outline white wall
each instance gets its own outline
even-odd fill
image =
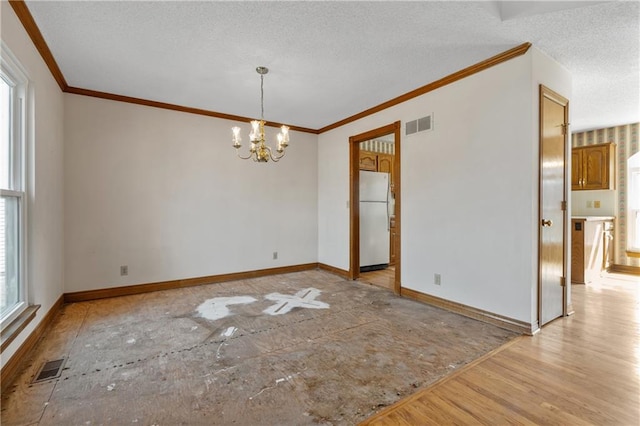
[[[28,164],[29,169],[28,186],[29,190],[28,211],[28,267],[29,303],[41,305],[36,317],[2,353],[2,366],[6,363],[38,324],[63,292],[63,126],[63,94],[7,1],[0,4],[1,12],[1,38],[24,67],[30,80],[30,99],[32,116],[35,121],[30,124]]]
[[[71,292],[317,262],[317,135],[293,132],[285,158],[278,163],[258,163],[237,159],[231,144],[231,121],[76,95],[65,94],[65,250],[66,292]],[[273,144],[278,129],[268,128],[269,143]],[[129,265],[129,276],[120,277],[120,265]],[[248,125],[244,125],[244,140],[248,139]],[[278,260],[271,259],[273,251],[278,251]]]
[[[616,216],[617,204],[616,190],[592,190],[590,191],[572,191],[571,196],[572,208],[571,212],[573,216]],[[594,207],[594,201],[600,201],[600,207],[598,208]]]
[[[402,286],[529,323],[532,323],[532,294],[536,283],[537,235],[537,177],[538,157],[537,118],[533,119],[537,103],[537,88],[532,90],[534,49],[527,54],[437,90],[319,136],[319,157],[333,159],[319,163],[319,262],[348,270],[349,253],[349,218],[347,206],[349,184],[348,137],[399,120],[408,121],[434,112],[434,131],[401,138],[402,180]],[[433,285],[433,273],[442,274],[442,286]]]

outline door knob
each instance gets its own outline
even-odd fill
[[[552,220],[548,220],[542,219],[541,223],[543,227],[551,227],[553,224]]]

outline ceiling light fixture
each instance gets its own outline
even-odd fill
[[[268,68],[260,66],[256,68],[257,73],[260,74],[261,82],[261,119],[251,121],[252,130],[249,136],[251,144],[249,155],[245,157],[241,156],[239,150],[241,146],[240,128],[236,126],[232,128],[233,136],[233,147],[236,148],[237,156],[242,159],[251,159],[255,162],[268,162],[270,159],[275,162],[279,161],[285,154],[285,149],[288,145],[289,141],[289,127],[282,125],[281,131],[277,136],[278,143],[277,154],[274,155],[271,148],[265,144],[265,139],[264,126],[266,123],[264,120],[264,92],[263,87],[264,79],[264,75],[268,73]]]

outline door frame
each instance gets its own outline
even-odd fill
[[[562,208],[563,212],[563,263],[562,316],[565,317],[571,314],[568,304],[568,296],[570,281],[567,277],[568,273],[568,264],[570,256],[568,252],[567,235],[569,227],[570,219],[568,215],[569,210],[567,197],[568,181],[568,176],[570,176],[570,168],[569,123],[569,100],[556,92],[541,84],[539,86],[539,154],[538,177],[538,218],[537,222],[538,236],[538,262],[537,321],[535,329],[541,328],[542,312],[542,232],[541,222],[543,218],[542,193],[542,148],[544,132],[544,124],[543,120],[544,108],[544,104],[543,100],[546,98],[564,107],[563,130],[564,136],[563,145],[564,157],[563,196],[564,200]]]
[[[400,294],[401,290],[401,173],[401,139],[400,135],[401,121],[396,122],[350,137],[349,142],[350,194],[350,258],[348,276],[352,281],[360,277],[360,238],[359,185],[359,163],[360,143],[390,134],[394,134],[395,153],[394,158],[395,196],[395,226],[396,230],[395,247],[396,258],[394,284],[394,293]]]

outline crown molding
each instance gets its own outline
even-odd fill
[[[9,0],[9,2],[20,21],[49,69],[52,75],[57,82],[60,88],[64,92],[69,87],[56,61],[29,10],[24,0]]]
[[[72,94],[87,96],[104,99],[164,109],[218,118],[232,121],[249,122],[255,119],[246,117],[216,112],[214,111],[184,106],[156,101],[92,90],[74,87],[68,87],[64,92]],[[317,134],[317,130],[308,128],[290,125],[290,130],[300,131],[301,132]],[[283,125],[282,123],[268,122],[264,125],[272,127],[279,127]]]
[[[69,86],[65,79],[24,0],[9,0],[10,4],[63,92],[159,108],[201,115],[234,121],[249,122],[251,118],[184,106],[86,89]],[[402,103],[502,63],[526,53],[532,44],[527,42],[433,82],[354,115],[319,129],[314,129],[295,126],[290,126],[290,130],[314,134],[320,134],[334,129]],[[279,127],[283,124],[270,122],[265,125],[272,127]]]
[[[432,91],[502,63],[526,53],[532,44],[528,42],[522,44],[483,61],[477,63],[419,88],[399,96],[376,106],[332,124],[323,127],[318,130],[320,134],[376,113]]]

